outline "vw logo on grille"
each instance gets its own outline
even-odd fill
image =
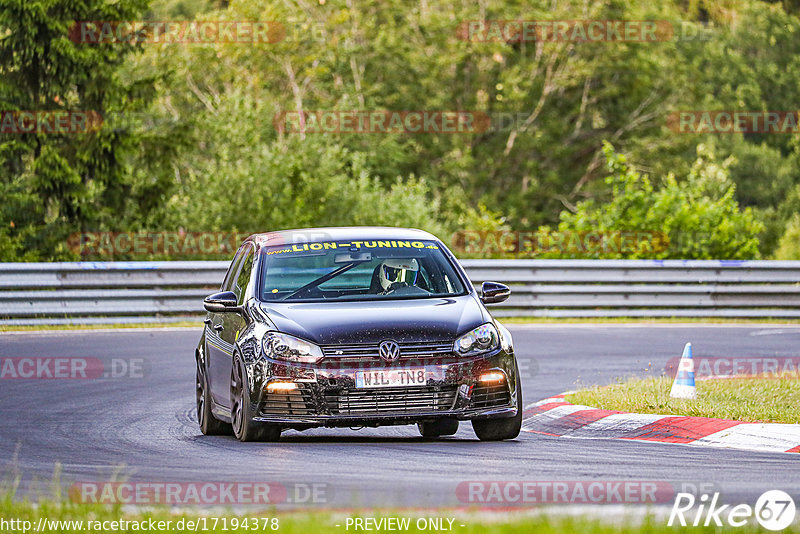
[[[394,362],[398,360],[400,355],[400,348],[398,343],[392,340],[388,340],[380,343],[378,349],[379,347],[379,355],[385,362],[390,363]]]

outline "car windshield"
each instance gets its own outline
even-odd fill
[[[288,301],[373,300],[453,296],[466,294],[465,287],[436,241],[383,240],[379,241],[318,242],[264,248],[261,252],[260,292],[262,301]]]

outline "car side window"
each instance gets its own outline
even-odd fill
[[[236,253],[229,267],[222,284],[219,291],[230,291],[232,286],[241,261],[244,246],[242,246]]]
[[[237,275],[235,284],[232,290],[236,295],[238,304],[242,305],[244,300],[244,296],[246,292],[247,285],[250,279],[254,260],[254,254],[253,247],[248,245],[245,251],[241,266]]]

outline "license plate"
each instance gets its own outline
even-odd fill
[[[399,369],[368,371],[360,371],[356,372],[356,388],[374,388],[391,387],[414,386],[424,386],[427,382],[427,373],[425,368],[411,368],[409,369]]]

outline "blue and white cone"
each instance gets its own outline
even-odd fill
[[[670,392],[670,397],[674,398],[689,399],[696,399],[696,390],[694,370],[694,363],[692,357],[692,347],[691,343],[686,343],[682,356],[679,362],[678,368],[675,379]]]

